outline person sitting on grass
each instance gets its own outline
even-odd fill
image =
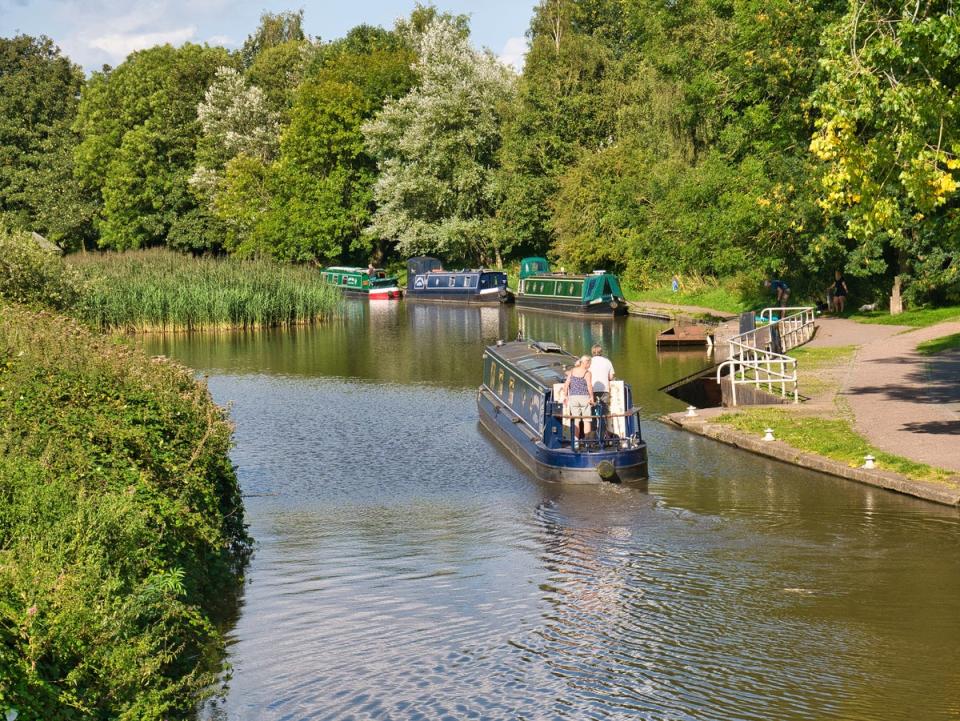
[[[790,294],[790,288],[784,281],[776,279],[767,279],[764,283],[765,287],[770,288],[776,293],[776,302],[782,309],[786,307]]]

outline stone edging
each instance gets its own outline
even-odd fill
[[[946,505],[960,506],[960,476],[951,477],[954,486],[914,480],[893,472],[877,469],[871,470],[851,467],[842,462],[826,458],[816,454],[800,451],[781,441],[764,441],[755,435],[742,432],[727,425],[712,423],[702,417],[688,417],[679,412],[661,417],[661,421],[687,431],[719,441],[738,448],[794,465]]]

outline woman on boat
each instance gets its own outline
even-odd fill
[[[564,396],[567,400],[569,417],[577,420],[574,425],[575,438],[580,439],[591,432],[591,408],[594,402],[593,381],[589,368],[591,360],[590,356],[585,355],[580,357],[573,367],[567,374],[563,389]],[[583,429],[581,433],[579,419],[582,419]]]

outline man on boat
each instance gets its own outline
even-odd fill
[[[592,376],[594,393],[605,408],[609,406],[610,394],[610,388],[609,384],[615,377],[614,370],[612,362],[603,355],[603,350],[601,344],[594,344],[591,349],[590,371]]]

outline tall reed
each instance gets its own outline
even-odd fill
[[[285,266],[266,260],[244,261],[226,258],[196,258],[161,249],[119,253],[101,253],[71,256],[69,262],[88,280],[88,287],[72,312],[100,329],[116,328],[136,332],[287,326],[317,321],[335,314],[343,304],[340,291],[322,282],[317,271],[309,268]]]

